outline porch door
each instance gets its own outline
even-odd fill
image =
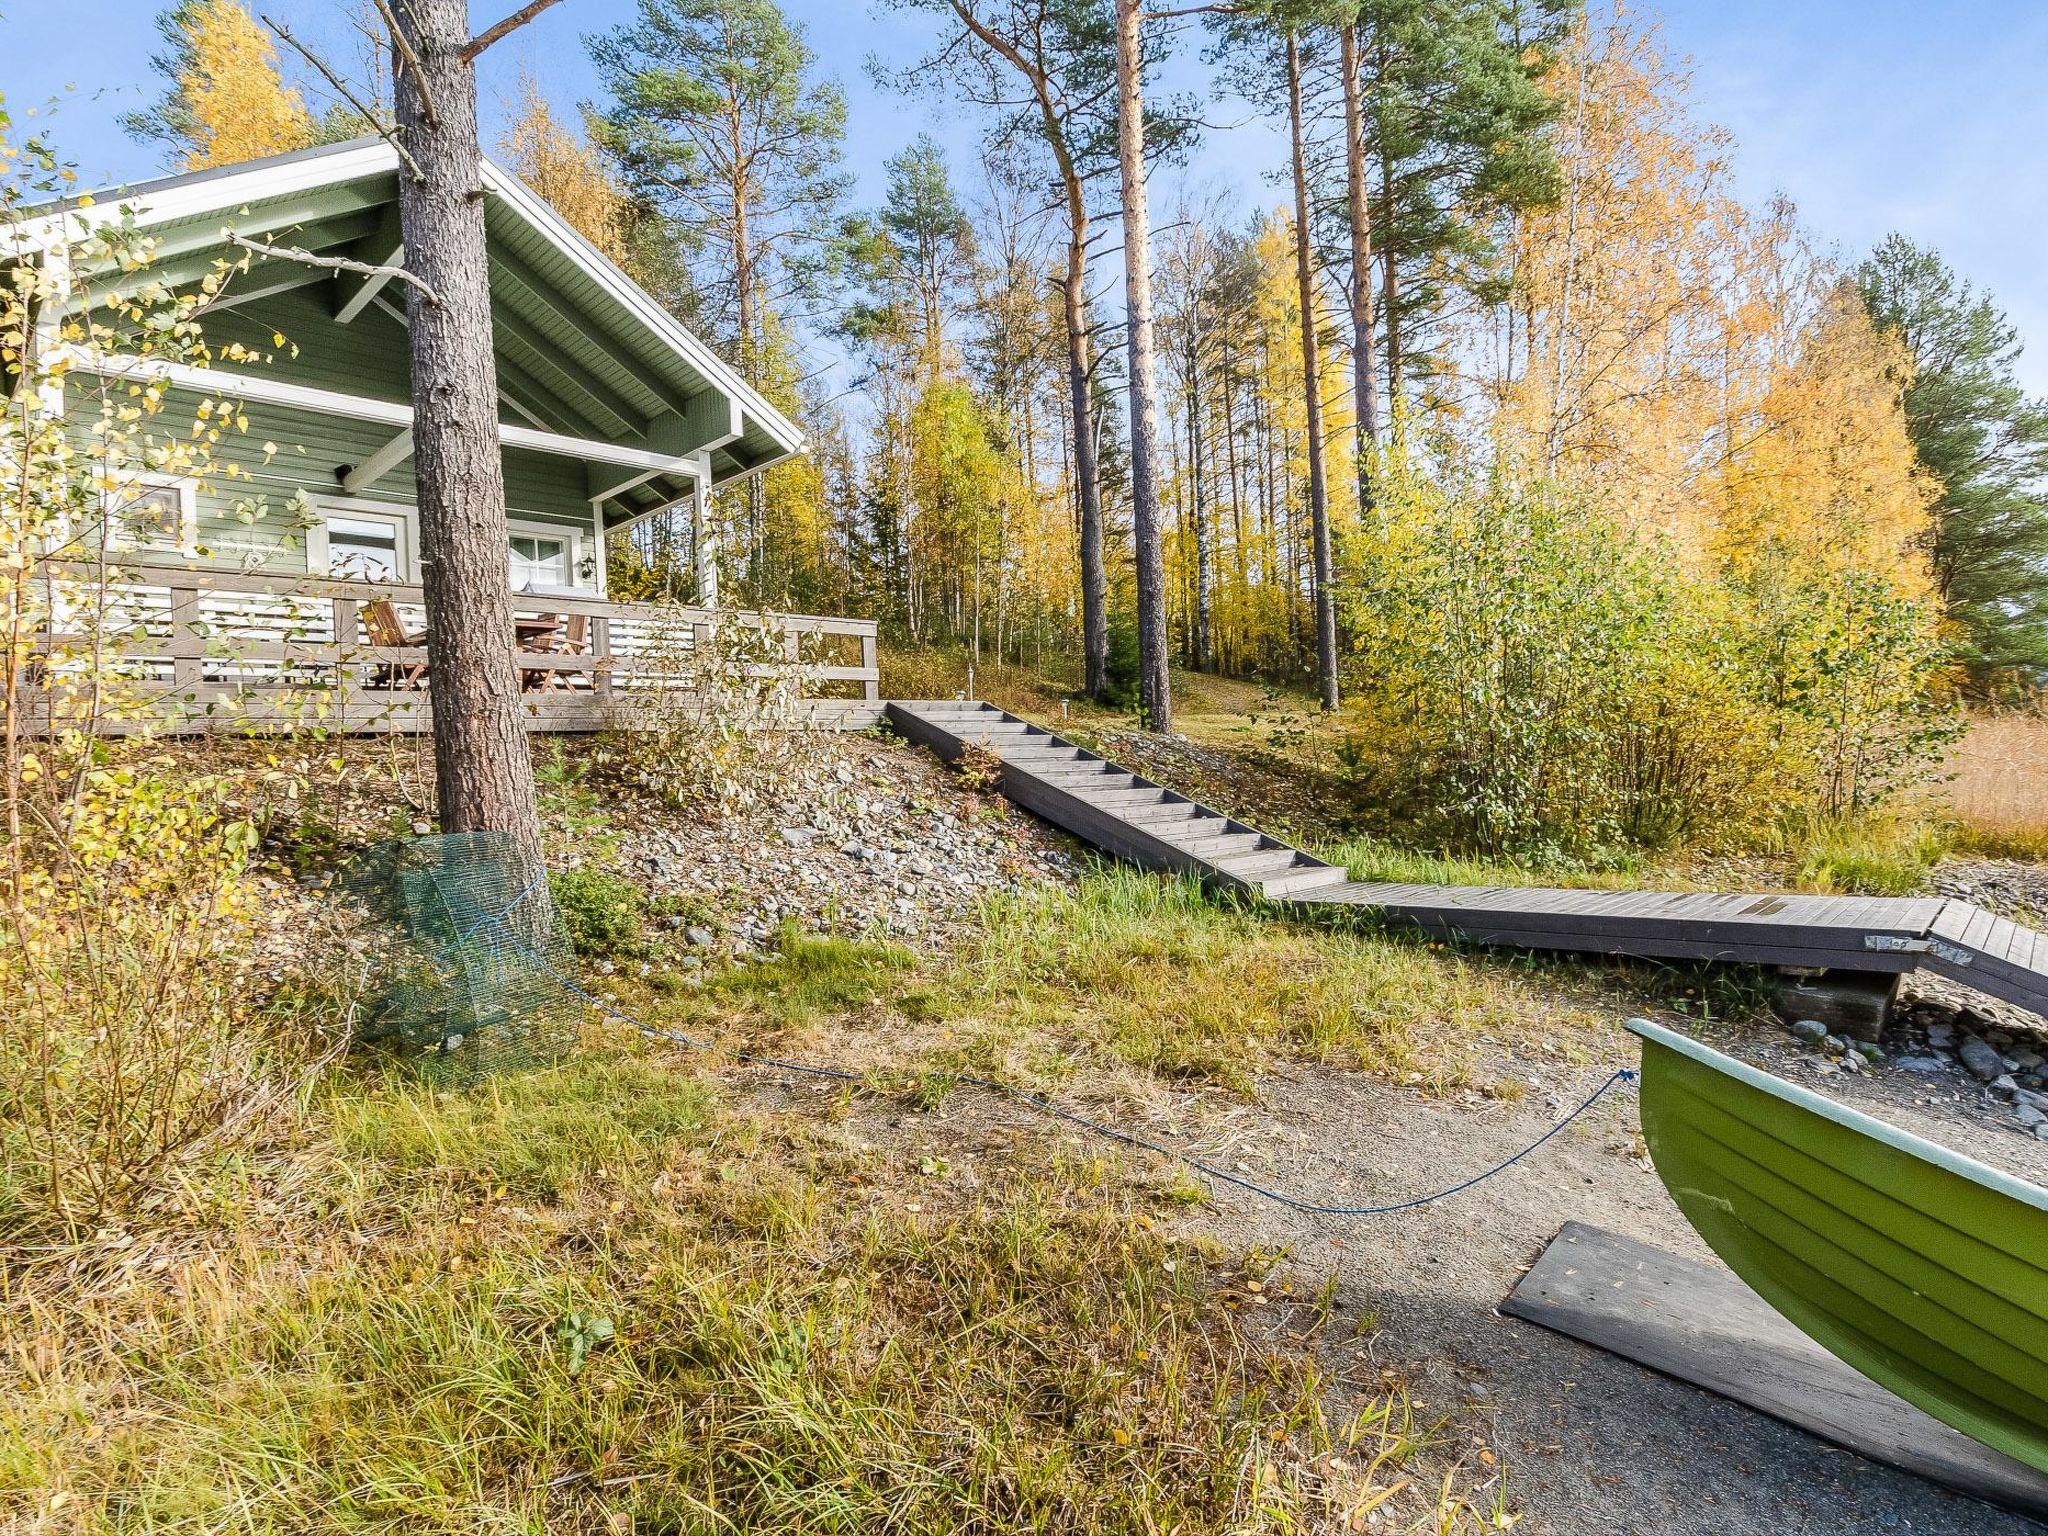
[[[403,516],[353,509],[333,509],[323,513],[327,550],[327,574],[350,579],[395,582],[408,582],[413,566],[410,523]]]

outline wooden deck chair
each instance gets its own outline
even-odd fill
[[[379,648],[412,648],[424,646],[428,640],[425,632],[414,634],[407,631],[394,602],[385,598],[365,604],[362,612],[369,643]],[[373,670],[372,679],[373,685],[390,688],[419,689],[426,685],[429,669],[427,661],[381,663]]]
[[[533,648],[552,655],[580,656],[589,654],[589,617],[581,613],[562,616],[543,614],[539,618],[554,622],[557,627],[549,644]],[[524,685],[530,691],[566,690],[588,685],[588,679],[581,674],[565,669],[522,669]]]

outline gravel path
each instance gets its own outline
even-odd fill
[[[1476,1429],[1504,1463],[1512,1508],[1525,1513],[1524,1530],[1562,1535],[1767,1536],[1892,1530],[1965,1536],[2016,1536],[2042,1527],[1834,1448],[1752,1411],[1537,1326],[1499,1315],[1496,1307],[1566,1219],[1600,1225],[1694,1259],[1712,1258],[1639,1153],[1634,1095],[1611,1097],[1530,1161],[1449,1202],[1396,1216],[1345,1221],[1301,1217],[1234,1190],[1220,1189],[1213,1227],[1227,1241],[1286,1248],[1306,1284],[1334,1273],[1346,1315],[1378,1319],[1370,1346],[1342,1345],[1329,1363],[1341,1371],[1399,1369],[1430,1409],[1458,1411],[1457,1434]],[[1563,1081],[1551,1067],[1537,1069],[1546,1086],[1515,1107],[1431,1102],[1357,1074],[1318,1070],[1270,1082],[1259,1110],[1229,1141],[1229,1155],[1286,1184],[1369,1201],[1430,1189],[1528,1143],[1551,1122],[1545,1095],[1573,1104],[1610,1069],[1603,1065]],[[1972,1096],[1976,1087],[1883,1068],[1825,1085],[1828,1093],[2024,1176],[2048,1181],[2048,1147],[2002,1133],[1947,1100]],[[1769,1069],[1801,1077],[1792,1042],[1753,1033],[1715,1042]],[[1631,1044],[1616,1034],[1613,1061],[1631,1059]]]

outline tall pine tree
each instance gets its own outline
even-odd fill
[[[1923,468],[1939,482],[1931,556],[1936,589],[1963,642],[1974,680],[1986,692],[2033,680],[2048,666],[2048,402],[2028,398],[2013,373],[2020,346],[2016,332],[1992,299],[1959,278],[1937,254],[1893,233],[1857,270],[1858,289],[1874,323],[1902,340],[1916,367],[1904,394],[1908,427]]]

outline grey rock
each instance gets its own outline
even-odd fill
[[[1896,1059],[1894,1065],[1902,1070],[1916,1073],[1929,1074],[1938,1073],[1943,1070],[1943,1064],[1938,1058],[1924,1055],[1905,1055]]]
[[[1965,1068],[1981,1081],[1988,1083],[2004,1074],[2005,1070],[2004,1062],[1995,1049],[1979,1037],[1969,1036],[1962,1041],[1959,1054]]]
[[[785,827],[780,830],[780,835],[784,842],[794,848],[802,848],[807,846],[815,835],[811,828]]]
[[[2007,1098],[2013,1098],[2017,1092],[2017,1085],[2009,1075],[2002,1075],[1992,1080],[1987,1086],[1992,1092],[2000,1097]]]
[[[2015,1096],[2016,1101],[2048,1113],[2048,1094],[2022,1086],[2016,1089]]]
[[[2048,1115],[2033,1107],[2022,1104],[2015,1109],[2015,1116],[2022,1128],[2031,1130],[2048,1123]]]
[[[1801,1019],[1791,1023],[1790,1032],[1797,1038],[1810,1044],[1820,1044],[1828,1038],[1829,1032],[1826,1025],[1817,1020]]]
[[[691,926],[685,932],[685,937],[687,942],[692,945],[701,947],[711,945],[714,940],[714,936],[710,929],[699,926]]]

